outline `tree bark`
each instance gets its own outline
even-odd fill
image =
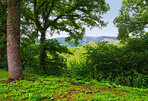
[[[39,69],[42,70],[44,67],[46,63],[46,50],[44,45],[42,44],[44,43],[46,38],[45,39],[45,35],[46,31],[41,31],[40,45],[40,58],[39,56],[40,60],[40,65]]]
[[[21,0],[7,0],[8,6],[8,10],[7,27],[7,55],[8,67],[9,75],[9,79],[19,79],[23,77],[22,70],[22,66],[20,56],[20,6]]]

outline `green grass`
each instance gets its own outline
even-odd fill
[[[148,101],[148,89],[142,89],[138,88],[126,87],[118,85],[112,84],[114,85],[111,85],[107,83],[101,83],[94,80],[90,82],[80,81],[76,81],[75,79],[69,78],[51,77],[53,76],[47,77],[37,76],[25,77],[24,80],[22,80],[14,81],[8,84],[3,83],[1,82],[7,80],[8,76],[8,72],[1,70],[0,71],[0,101],[48,101],[69,101],[67,100],[74,101]]]

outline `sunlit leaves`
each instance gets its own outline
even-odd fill
[[[92,28],[93,27],[98,27],[100,28],[105,26],[106,24],[102,19],[101,15],[105,13],[109,10],[109,5],[103,0],[43,0],[45,1],[39,0],[32,0],[30,1],[25,1],[23,2],[27,5],[25,7],[24,5],[24,10],[26,9],[25,15],[27,15],[26,17],[33,21],[36,25],[38,27],[39,31],[44,30],[50,29],[50,31],[54,31],[54,33],[59,33],[59,35],[61,31],[64,31],[68,33],[70,38],[68,39],[74,39],[76,42],[74,43],[78,43],[78,41],[85,34],[85,30],[84,29],[85,25]],[[51,35],[53,34],[52,32]]]
[[[120,15],[114,19],[114,23],[118,29],[119,34],[118,35],[118,39],[122,40],[122,41],[127,39],[127,38],[131,35],[138,37],[137,36],[143,37],[144,33],[145,34],[144,30],[146,26],[148,23],[148,11],[147,13],[148,9],[148,4],[146,0],[122,0],[122,5],[120,11]]]

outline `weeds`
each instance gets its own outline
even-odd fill
[[[108,82],[98,82],[97,80],[93,80],[89,82],[86,82],[82,80],[78,80],[65,78],[56,77],[48,76],[50,77],[36,76],[29,76],[24,78],[24,80],[22,80],[14,81],[8,84],[2,83],[2,81],[7,80],[2,78],[7,78],[8,74],[6,71],[0,70],[0,100],[6,101],[10,100],[14,101],[18,100],[31,101],[47,101],[51,100],[55,101],[60,100],[65,101],[69,100],[74,101],[118,101],[116,100],[123,101],[127,100],[130,101],[146,101],[148,96],[148,89],[143,89],[127,87],[122,86],[113,84],[109,84]]]

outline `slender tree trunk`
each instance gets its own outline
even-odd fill
[[[46,53],[45,46],[42,44],[44,43],[46,38],[45,39],[45,35],[46,31],[41,31],[40,45],[40,65],[39,69],[41,69],[41,70],[45,67],[46,61]]]
[[[21,0],[7,0],[8,6],[8,10],[7,27],[7,55],[8,67],[9,75],[9,79],[19,79],[23,77],[22,70],[22,66],[20,58],[20,6]]]

